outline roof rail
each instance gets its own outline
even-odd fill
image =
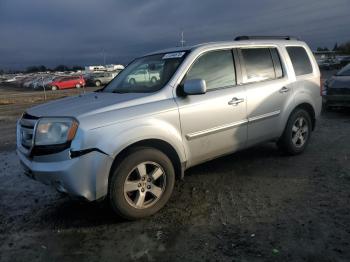
[[[237,41],[246,40],[262,40],[271,39],[288,40],[298,40],[298,38],[291,36],[238,36],[233,40]]]

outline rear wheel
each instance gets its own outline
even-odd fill
[[[76,86],[74,86],[78,89],[82,87],[81,86],[80,84],[76,84]]]
[[[97,80],[96,82],[95,80],[95,86],[97,87],[101,86],[101,81]]]
[[[58,87],[56,86],[52,86],[51,89],[52,90],[54,91],[58,89]]]
[[[121,216],[127,219],[132,220],[138,219],[152,215],[161,209],[167,202],[170,197],[173,190],[175,179],[175,172],[171,161],[164,153],[156,149],[150,148],[138,148],[131,151],[112,172],[109,185],[109,197],[110,203],[114,211]]]
[[[284,152],[291,155],[296,155],[302,153],[305,149],[309,141],[311,135],[312,127],[311,118],[309,113],[303,109],[296,109],[290,116],[289,118],[283,134],[279,140],[278,143],[279,148]]]

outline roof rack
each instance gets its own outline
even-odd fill
[[[298,38],[290,36],[238,36],[233,40],[237,41],[246,40],[262,40],[271,39],[288,40],[298,40]]]

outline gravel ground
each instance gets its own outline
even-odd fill
[[[167,261],[350,261],[350,110],[341,110],[324,113],[319,121],[308,148],[303,155],[292,157],[283,156],[272,143],[263,144],[192,168],[186,172],[184,181],[178,181],[170,202],[157,214],[141,221],[127,222],[116,218],[109,208],[101,204],[80,202],[58,194],[54,190],[24,176],[14,151],[14,132],[15,120],[30,103],[18,103],[0,106],[0,220],[0,261]]]

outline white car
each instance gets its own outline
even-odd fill
[[[131,74],[130,74],[127,81],[132,85],[141,84],[150,82],[152,83],[156,83],[160,78],[159,72],[153,72],[146,69],[140,69]]]

